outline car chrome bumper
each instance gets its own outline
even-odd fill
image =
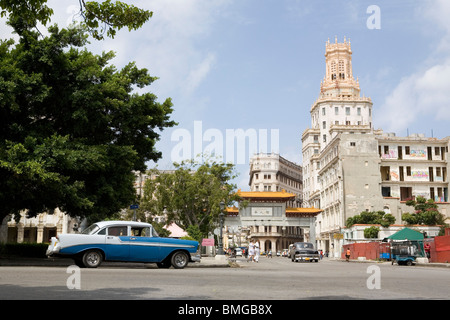
[[[201,254],[200,256],[199,252],[194,252],[196,253],[190,253],[190,257],[192,262],[200,262],[201,260]]]
[[[299,256],[295,256],[295,260],[302,260],[306,261],[315,260],[319,260],[319,257],[311,257]]]

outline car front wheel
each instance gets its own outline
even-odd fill
[[[83,256],[82,261],[85,267],[90,268],[96,268],[102,263],[103,257],[101,253],[99,251],[95,250],[92,250],[85,252]]]
[[[182,269],[187,266],[187,265],[189,261],[188,255],[184,252],[180,251],[177,252],[176,252],[172,255],[171,262],[172,266],[177,269]]]

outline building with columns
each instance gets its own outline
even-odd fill
[[[450,137],[440,139],[426,137],[422,134],[414,134],[407,137],[397,137],[393,134],[374,129],[372,122],[372,102],[370,98],[362,96],[358,81],[353,76],[351,43],[345,39],[343,43],[338,43],[336,38],[335,44],[327,41],[325,48],[325,77],[321,84],[319,96],[310,109],[311,127],[304,130],[302,137],[303,175],[303,206],[319,208],[322,212],[317,216],[316,231],[318,247],[329,252],[331,256],[339,257],[342,245],[351,240],[346,238],[345,225],[347,219],[364,211],[376,211],[383,210],[396,218],[396,224],[402,224],[401,215],[406,212],[412,212],[413,208],[406,206],[406,201],[417,196],[434,199],[439,207],[440,212],[448,217],[450,208],[448,201],[448,150]]]
[[[83,227],[81,219],[73,218],[56,208],[52,214],[46,213],[41,213],[31,219],[26,216],[26,211],[21,212],[19,221],[17,223],[12,215],[4,218],[2,223],[0,226],[0,243],[48,243],[51,237],[64,233],[73,233]]]
[[[295,198],[295,194],[284,191],[286,190],[268,192],[270,191],[243,192],[239,190],[238,193],[242,200],[247,201],[247,205],[239,208],[228,208],[225,223],[225,238],[233,237],[236,230],[239,230],[239,236],[246,235],[242,238],[248,240],[244,245],[241,239],[241,246],[247,246],[249,240],[259,241],[261,252],[271,250],[274,254],[278,251],[288,248],[291,243],[304,241],[315,243],[316,238],[315,229],[316,216],[322,211],[320,209],[312,208],[293,208],[286,205]],[[228,245],[233,242],[228,241]]]

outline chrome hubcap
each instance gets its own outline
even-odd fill
[[[186,255],[182,254],[177,254],[175,258],[175,262],[177,266],[181,266],[180,267],[185,265],[187,260]]]
[[[96,253],[91,253],[88,255],[86,260],[89,265],[97,265],[99,261],[99,255]]]

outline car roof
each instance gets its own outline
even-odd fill
[[[144,227],[151,227],[152,225],[148,223],[143,222],[131,221],[122,221],[116,220],[118,221],[101,221],[96,223],[94,223],[98,225],[98,227],[102,228],[106,226],[119,225],[141,226]]]

